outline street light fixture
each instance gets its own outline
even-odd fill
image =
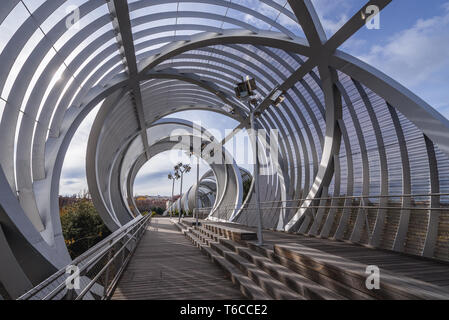
[[[255,96],[254,90],[258,89],[257,88],[256,83],[254,79],[251,79],[247,76],[245,81],[238,83],[235,89],[237,99],[247,100],[248,105],[250,110],[250,121],[251,131],[254,148],[255,148],[254,153],[255,164],[254,171],[255,195],[256,199],[256,208],[258,216],[258,231],[257,229],[258,243],[259,245],[263,245],[262,224],[262,217],[260,207],[259,177],[259,167],[258,146],[257,135],[255,131],[255,117],[260,116],[260,112],[257,111],[257,101],[254,96]]]
[[[270,98],[273,102],[273,105],[277,107],[285,100],[284,91],[278,89],[272,94]]]
[[[256,84],[255,79],[250,79],[247,75],[246,79],[236,85],[235,89],[236,97],[239,99],[246,99],[253,96],[254,92],[257,88]]]
[[[258,228],[257,232],[258,238],[258,245],[263,245],[262,222],[262,216],[260,206],[259,176],[260,166],[258,152],[258,144],[257,135],[255,131],[255,118],[260,116],[263,110],[259,110],[259,106],[255,97],[255,91],[257,87],[255,79],[251,79],[248,75],[245,80],[238,84],[235,88],[236,98],[247,101],[250,111],[250,126],[253,139],[255,164],[254,173],[254,179],[256,203],[256,209],[258,216]],[[266,98],[271,101],[274,106],[278,107],[285,99],[285,92],[277,88]]]
[[[201,153],[197,155],[197,159],[196,178],[195,199],[195,205],[193,214],[196,215],[196,226],[200,225],[199,224],[198,209],[198,199],[199,179],[199,173],[200,157]],[[195,155],[194,149],[193,145],[191,145],[190,150],[188,153],[188,154],[190,158]],[[201,147],[201,151],[202,153],[203,149],[203,143]]]

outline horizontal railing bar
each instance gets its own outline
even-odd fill
[[[70,265],[82,265],[80,269],[80,277],[82,271],[83,271],[103,257],[104,254],[107,253],[110,248],[118,242],[136,227],[148,220],[150,217],[139,216],[117,230],[72,261]],[[20,300],[24,300],[29,298],[39,292],[60,277],[66,273],[67,266],[65,266],[45,280],[17,299]],[[65,281],[64,281],[43,298],[43,300],[53,297],[61,291],[65,285]],[[82,262],[92,256],[95,257],[84,263]],[[100,249],[100,253],[96,253],[99,251]]]
[[[79,256],[73,260],[71,264],[78,264],[96,251],[103,246],[112,239],[119,236],[129,228],[130,228],[135,224],[145,217],[141,216],[131,221],[117,230]],[[22,300],[26,299],[42,289],[62,275],[65,274],[67,265],[56,272],[48,278],[36,286],[20,297],[19,296],[18,300]],[[134,220],[139,219],[136,221]]]
[[[409,210],[432,211],[437,210],[444,211],[448,211],[449,207],[447,208],[436,208],[426,207],[422,208],[414,207],[395,207],[373,206],[308,206],[306,207],[302,206],[300,207],[276,207],[264,208],[260,208],[261,211],[265,210],[280,209],[289,209],[314,208],[318,209],[322,208],[326,209],[374,209],[397,210]],[[258,208],[242,208],[243,210],[250,211],[256,211]],[[225,210],[231,211],[233,209],[219,209],[218,212]]]
[[[337,196],[317,198],[305,198],[286,200],[265,201],[261,201],[260,204],[283,203],[302,201],[316,201],[323,200],[346,199],[368,199],[391,198],[401,198],[424,197],[438,197],[449,196],[449,193],[430,193],[425,194],[413,194],[391,195],[369,195],[347,196]],[[208,208],[200,208],[197,210],[210,210],[214,207],[210,207]],[[242,204],[241,207],[248,205],[249,204]],[[222,207],[224,206],[219,206]]]
[[[79,300],[83,298],[84,296],[97,281],[98,279],[112,262],[116,259],[119,255],[127,246],[130,241],[135,239],[134,236],[140,231],[142,227],[146,227],[146,222],[150,219],[147,219],[151,217],[150,215],[137,229],[125,243],[121,247],[107,263],[97,274],[90,282],[81,292],[77,297],[75,300]]]
[[[116,239],[106,248],[105,248],[95,255],[87,263],[83,264],[79,270],[80,276],[81,276],[83,271],[93,264],[94,264],[104,256],[113,246],[124,238],[130,232],[140,224],[146,220],[140,219],[137,223],[133,225],[127,233],[122,234],[122,236]],[[50,296],[49,298],[53,297],[62,290],[65,284],[64,282],[63,282],[49,294],[42,299],[47,301],[47,297]],[[144,218],[148,220],[149,217]],[[60,289],[56,292],[54,292],[58,289]]]

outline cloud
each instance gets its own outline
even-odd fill
[[[84,167],[81,163],[77,166],[74,166],[66,167],[63,174],[63,177],[64,179],[79,178],[77,179],[85,177],[85,165]]]
[[[442,71],[449,71],[449,34],[448,30],[449,24],[449,2],[443,6],[442,14],[428,19],[420,19],[410,28],[397,33],[392,36],[383,44],[377,44],[372,46],[367,54],[359,56],[361,59],[387,73],[388,75],[409,87],[415,87],[430,82],[439,80]],[[447,82],[447,72],[444,77]]]
[[[346,21],[348,21],[351,9],[358,6],[357,1],[355,5],[352,3],[355,1],[341,0],[311,0],[319,17],[321,21],[322,25],[328,36],[332,35],[342,27]]]
[[[135,182],[138,185],[146,184],[149,181],[153,180],[157,180],[166,179],[167,177],[167,173],[165,172],[151,172],[149,173],[145,173],[138,176]]]
[[[347,1],[349,0],[311,0],[320,18],[324,29],[329,36],[333,34],[348,20],[350,11],[354,6],[358,6],[357,0]],[[260,1],[248,0],[243,0],[243,4],[268,17],[275,20],[283,26],[289,28],[297,26],[297,22],[282,14],[280,16],[278,11]],[[265,29],[268,28],[268,24],[260,20],[249,14],[245,14],[244,19],[247,23],[251,24],[261,29]],[[354,1],[357,3],[354,5]]]
[[[79,183],[79,181],[75,180],[65,180],[64,183],[64,185],[68,186]]]
[[[134,195],[158,195],[171,196],[172,184],[167,177],[168,173],[172,172],[175,163],[181,161],[184,163],[190,163],[192,167],[191,173],[184,175],[183,181],[183,193],[196,182],[196,158],[192,158],[192,162],[189,162],[190,158],[183,153],[183,158],[177,158],[177,151],[169,151],[159,154],[154,157],[143,166],[136,177],[134,188]],[[202,160],[200,163],[200,177],[211,168]],[[175,184],[175,194],[178,194],[180,189],[180,179]]]
[[[85,171],[85,165],[86,149],[90,131],[100,106],[96,106],[86,117],[79,127],[74,136],[68,149],[65,157],[61,175],[59,195],[68,195],[77,194],[82,191],[88,189]]]
[[[81,124],[73,138],[68,150],[65,158],[61,177],[60,190],[60,195],[72,195],[88,189],[85,170],[85,160],[87,144],[91,127],[98,111],[99,106],[91,112]],[[143,167],[136,178],[135,189],[135,194],[152,194],[171,195],[171,185],[167,178],[167,174],[172,170],[174,165],[179,161],[188,162],[189,158],[182,152],[174,151],[161,154],[155,157]],[[169,116],[170,117],[197,121],[204,127],[210,129],[212,134],[216,135],[220,139],[224,137],[225,129],[234,129],[238,124],[235,120],[219,114],[206,111],[185,111]],[[191,173],[184,178],[184,190],[196,182],[196,160],[193,160],[192,167],[194,167]],[[200,168],[200,174],[204,174],[209,169],[208,165],[203,163]]]

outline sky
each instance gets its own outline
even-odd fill
[[[363,28],[344,44],[340,49],[357,57],[379,69],[412,91],[449,119],[449,0],[394,0],[380,14],[380,26],[379,30]],[[87,188],[85,173],[85,153],[90,127],[95,117],[96,109],[87,117],[78,130],[68,150],[61,177],[60,194],[75,194]],[[136,179],[134,194],[171,195],[171,182],[166,178],[173,166],[173,154],[165,153],[153,158],[142,168]],[[321,19],[328,38],[367,2],[363,0],[312,0]],[[236,121],[221,115],[203,111],[190,111],[169,116],[190,120],[195,119],[208,129],[214,128],[223,134],[225,129],[232,129],[237,126]],[[196,178],[196,160],[193,160],[193,171],[185,178],[184,189],[193,184]],[[260,6],[260,10],[264,10],[263,5],[257,0],[235,0],[234,2],[255,6]],[[209,168],[204,162],[200,167],[200,174],[205,173]],[[251,17],[243,17],[248,22],[252,22]],[[186,156],[182,161],[188,161]]]

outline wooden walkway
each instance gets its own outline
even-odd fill
[[[188,241],[183,234],[179,232],[167,218],[155,218],[143,237],[135,253],[121,278],[111,299],[132,300],[158,300],[184,299],[201,300],[210,299],[214,300],[227,299],[245,299],[240,292],[226,276],[224,272]]]

